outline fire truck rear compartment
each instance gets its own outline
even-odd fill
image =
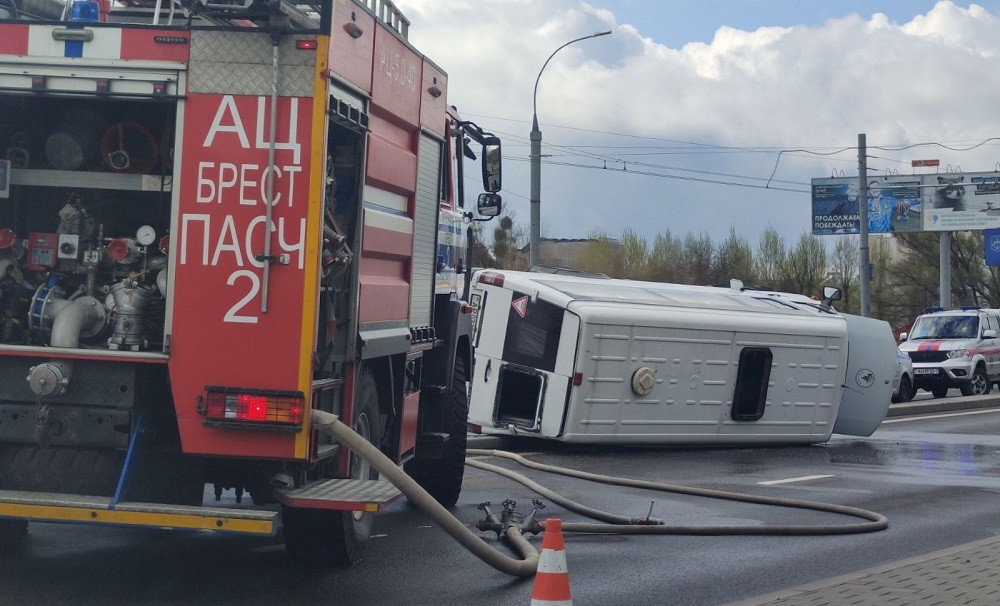
[[[8,94],[0,96],[0,159],[10,161],[11,181],[8,198],[0,198],[0,344],[111,351],[163,351],[163,340],[167,256],[159,249],[167,247],[171,212],[172,143],[177,102],[90,96]],[[62,379],[57,368],[54,379]]]

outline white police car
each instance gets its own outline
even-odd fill
[[[993,383],[1000,381],[1000,311],[994,309],[966,308],[951,310],[932,308],[916,319],[910,332],[901,334],[900,350],[909,355],[913,363],[913,387],[933,392],[935,397],[944,397],[950,387],[960,388],[963,395],[982,395],[990,392]]]

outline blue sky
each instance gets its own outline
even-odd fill
[[[754,245],[767,227],[774,227],[790,244],[811,229],[810,179],[857,172],[857,134],[867,134],[872,174],[909,173],[912,158],[938,158],[942,166],[982,172],[1000,166],[1000,145],[987,139],[1000,136],[1000,0],[981,1],[735,0],[395,0],[411,21],[410,40],[448,73],[449,104],[504,139],[504,203],[526,230],[529,213],[528,135],[531,121],[533,83],[547,56],[563,42],[609,28],[614,34],[566,46],[546,67],[538,88],[538,116],[543,136],[542,237],[581,238],[600,232],[617,238],[628,228],[651,241],[667,231],[676,236],[707,233],[718,243],[734,230]]]

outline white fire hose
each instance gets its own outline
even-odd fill
[[[630,518],[597,510],[574,502],[513,471],[469,458],[468,465],[503,475],[520,483],[565,508],[590,518],[604,520],[604,524],[580,523],[562,523],[563,532],[615,534],[698,535],[823,535],[865,533],[887,529],[889,520],[882,515],[862,508],[794,499],[761,496],[602,475],[538,463],[507,451],[470,449],[467,454],[471,457],[485,456],[507,458],[534,469],[607,484],[759,504],[811,510],[857,517],[868,521],[862,523],[834,525],[669,526],[650,518]],[[538,564],[539,552],[524,538],[516,524],[508,524],[504,530],[504,537],[522,559],[511,558],[490,547],[423,489],[394,462],[331,413],[312,410],[312,423],[314,428],[331,436],[365,459],[404,494],[412,503],[426,513],[457,541],[490,566],[513,576],[533,576]]]
[[[538,552],[523,536],[516,526],[508,525],[503,536],[521,556],[519,560],[496,551],[470,530],[404,472],[397,464],[387,457],[376,447],[339,420],[336,415],[313,409],[311,419],[314,428],[329,435],[369,462],[380,474],[394,485],[416,506],[426,513],[458,542],[490,566],[512,576],[529,577],[534,575],[537,568],[539,556]]]

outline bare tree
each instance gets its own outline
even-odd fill
[[[714,283],[718,285],[728,285],[730,280],[735,278],[751,284],[756,281],[756,275],[752,250],[750,244],[742,237],[736,233],[735,227],[731,227],[729,235],[714,252],[711,275]]]
[[[642,280],[648,279],[649,259],[649,247],[646,239],[641,237],[632,228],[627,228],[623,234],[621,241],[622,261],[622,272],[621,277],[629,279]]]
[[[786,261],[787,254],[785,241],[773,226],[768,226],[762,234],[758,246],[757,253],[754,260],[757,276],[761,285],[776,289],[783,288],[784,282],[783,267]]]
[[[784,271],[789,280],[789,290],[809,295],[818,294],[819,284],[825,279],[827,271],[827,262],[825,249],[819,238],[804,232],[786,260]]]
[[[682,281],[682,244],[679,238],[673,236],[669,230],[655,236],[649,256],[649,280],[675,283]]]
[[[499,269],[508,269],[523,270],[528,269],[528,258],[521,250],[526,240],[524,226],[516,223],[513,213],[500,215],[499,221],[493,232],[493,240],[492,253]]]
[[[860,300],[856,295],[860,285],[859,280],[859,272],[860,254],[857,236],[840,235],[836,239],[830,269],[833,275],[831,284],[841,289],[843,296],[843,302],[840,308],[849,313],[858,313],[860,309]]]
[[[711,274],[714,244],[707,232],[699,236],[695,236],[690,232],[685,236],[682,252],[682,266],[684,270],[684,283],[706,285],[711,284],[712,278]]]

